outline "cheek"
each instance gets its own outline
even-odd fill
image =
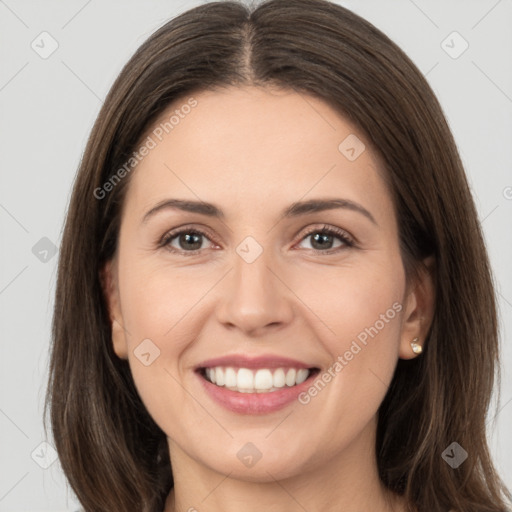
[[[392,254],[375,253],[373,256],[349,266],[340,267],[329,272],[327,281],[325,270],[309,278],[302,284],[297,283],[301,288],[298,294],[313,311],[318,312],[318,316],[329,329],[330,334],[318,337],[329,343],[331,350],[339,354],[341,350],[346,350],[346,343],[358,338],[363,344],[366,339],[371,339],[370,331],[375,336],[379,335],[383,344],[391,340],[397,341],[404,286],[404,276],[400,258]],[[325,285],[321,287],[317,285],[323,281]]]
[[[371,274],[366,274],[364,278],[357,279],[352,292],[345,294],[342,300],[337,303],[341,307],[336,318],[335,331],[340,333],[343,339],[358,340],[363,345],[371,339],[379,339],[379,345],[388,348],[390,343],[398,341],[398,337],[400,318],[399,314],[402,309],[401,294],[395,285],[386,278],[375,276],[371,280]]]
[[[202,316],[202,299],[215,282],[212,274],[200,276],[184,269],[166,268],[161,265],[143,264],[126,260],[119,274],[122,285],[122,310],[127,333],[129,362],[134,382],[143,402],[151,415],[164,430],[169,431],[168,421],[189,406],[180,383],[188,370],[183,367],[184,354],[201,329],[201,322],[197,319]]]
[[[199,275],[189,272],[185,269],[168,268],[158,265],[136,263],[124,270],[124,275],[119,278],[124,279],[122,293],[122,307],[127,329],[130,333],[130,345],[135,345],[145,338],[154,339],[157,344],[163,345],[164,340],[174,339],[172,346],[179,350],[180,340],[184,339],[180,334],[186,324],[192,308],[196,311],[197,305],[214,283],[212,275]]]
[[[324,307],[320,310],[322,319],[330,328],[330,334],[320,337],[333,362],[338,361],[337,367],[332,369],[336,376],[329,385],[338,390],[335,394],[344,396],[344,402],[356,405],[368,399],[377,406],[392,378],[398,359],[403,305],[402,300],[405,281],[400,258],[391,254],[388,259],[351,269],[340,269],[332,283],[328,296],[324,298]]]

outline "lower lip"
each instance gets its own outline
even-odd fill
[[[243,393],[227,389],[211,383],[198,372],[196,373],[208,395],[216,402],[232,412],[255,415],[262,414],[267,414],[282,409],[297,399],[298,395],[306,390],[318,373],[318,371],[312,373],[303,383],[290,387],[286,386],[277,391],[261,393],[254,392],[250,393]]]

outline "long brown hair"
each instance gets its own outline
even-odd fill
[[[90,135],[74,185],[61,244],[52,332],[53,340],[45,414],[50,410],[51,426],[62,467],[76,495],[87,511],[129,511],[160,512],[173,483],[166,437],[147,412],[137,393],[128,364],[113,353],[110,321],[100,279],[101,267],[115,255],[122,208],[130,173],[119,180],[119,170],[129,160],[143,136],[170,103],[203,90],[239,85],[276,86],[321,98],[360,129],[382,159],[397,213],[401,252],[408,279],[412,278],[423,257],[435,256],[435,314],[422,356],[410,361],[400,360],[388,392],[380,408],[376,445],[380,478],[388,488],[406,497],[411,510],[438,511],[504,512],[511,495],[493,468],[486,438],[486,416],[495,379],[500,377],[496,301],[491,271],[477,214],[457,148],[436,97],[416,66],[391,40],[371,24],[345,8],[324,0],[270,0],[251,7],[232,1],[211,2],[181,14],[158,29],[133,55],[111,88]],[[468,452],[468,459],[455,470],[441,456],[454,441]],[[115,183],[105,194],[106,182]]]

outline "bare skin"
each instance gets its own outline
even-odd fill
[[[386,490],[378,477],[375,450],[377,414],[399,358],[417,357],[409,343],[416,337],[423,343],[432,319],[434,298],[432,278],[426,273],[417,281],[407,283],[399,248],[397,219],[379,160],[355,128],[321,100],[293,92],[247,87],[195,94],[198,105],[156,145],[134,170],[124,204],[117,257],[105,268],[114,349],[119,358],[128,359],[138,391],[150,414],[167,435],[175,485],[167,500],[164,512],[232,512],[243,506],[244,512],[405,511],[404,500]],[[235,353],[280,355],[307,362],[325,373],[340,356],[348,363],[307,404],[296,401],[277,411],[252,416],[228,410],[207,395],[194,368],[207,359]],[[354,209],[338,208],[281,219],[280,212],[296,201],[344,198],[363,206],[376,221]],[[173,198],[214,203],[224,212],[224,219],[168,208],[161,209],[143,221],[144,215],[162,201]],[[337,147],[350,133],[366,143],[366,148],[353,162]],[[147,338],[161,352],[149,365],[142,364],[134,351]],[[193,241],[177,235],[160,248],[158,242],[173,229],[185,226],[205,233]],[[249,264],[236,249],[249,236],[264,250]],[[262,455],[253,467],[245,466],[236,454],[250,441]],[[336,235],[328,235],[322,245],[315,243],[315,235],[325,225],[343,230],[355,244],[351,246]],[[352,358],[345,355],[372,325],[377,330]]]

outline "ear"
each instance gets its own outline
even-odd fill
[[[435,308],[435,261],[434,256],[430,256],[422,261],[427,268],[420,267],[418,278],[409,286],[405,300],[405,304],[403,318],[399,354],[400,359],[410,359],[418,355],[412,350],[411,343],[415,338],[419,338],[415,342],[424,349],[425,347],[425,341],[432,322]]]
[[[126,332],[123,326],[124,324],[121,311],[119,296],[119,292],[117,270],[117,264],[115,258],[106,263],[100,271],[100,281],[108,308],[111,327],[111,334],[114,351],[119,358],[124,359],[128,359],[128,355]]]

